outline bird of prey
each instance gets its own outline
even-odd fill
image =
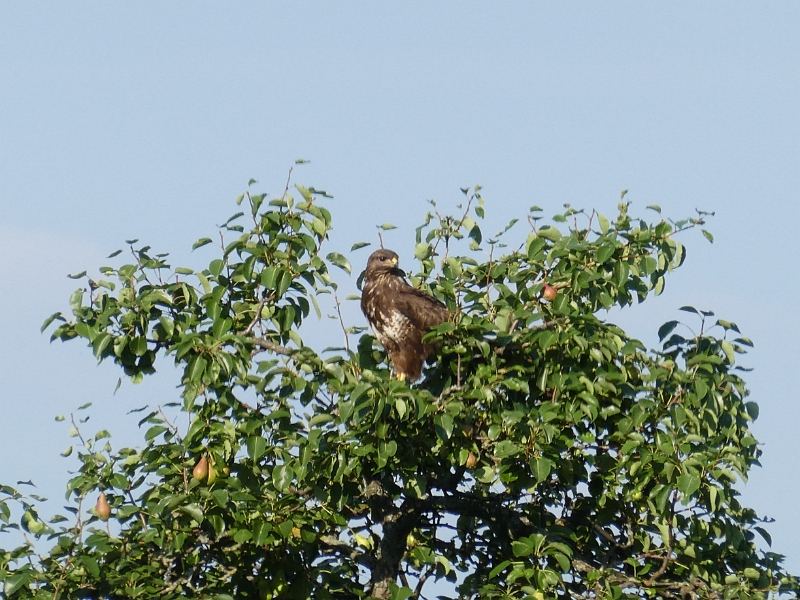
[[[423,365],[427,357],[436,350],[436,346],[422,342],[422,338],[434,327],[449,320],[450,314],[446,306],[432,296],[411,286],[406,280],[404,272],[398,268],[398,255],[389,249],[380,249],[370,256],[367,263],[361,301],[361,308],[376,336],[387,352],[399,380],[415,381],[420,378]]]

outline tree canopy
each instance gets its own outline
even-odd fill
[[[314,348],[313,323],[327,306],[340,307],[336,278],[351,273],[351,260],[325,247],[333,222],[327,193],[300,185],[274,198],[248,191],[236,201],[245,208],[221,226],[219,255],[204,268],[172,267],[167,256],[129,241],[131,262],[103,268],[71,296],[69,315],[57,313],[45,322],[54,340],[82,339],[100,361],[111,360],[134,382],[173,362],[181,372],[180,397],[142,413],[143,446],[113,450],[106,430],[87,436],[76,421],[78,470],[68,484],[66,514],[44,518],[39,498],[8,485],[0,487],[0,574],[5,598],[181,598],[236,599],[429,598],[764,598],[777,591],[796,594],[797,580],[782,568],[782,556],[758,548],[771,541],[756,512],[740,504],[736,486],[758,462],[760,451],[750,428],[759,411],[750,399],[737,359],[751,344],[735,324],[686,306],[687,325],[670,321],[657,328],[662,347],[652,351],[609,321],[609,309],[638,304],[663,291],[667,277],[685,261],[686,249],[676,234],[703,226],[706,214],[671,222],[653,205],[654,222],[634,217],[624,197],[614,218],[569,208],[546,222],[538,206],[491,238],[482,229],[485,205],[479,189],[466,190],[455,215],[442,214],[434,203],[415,235],[416,270],[409,280],[447,305],[454,317],[426,337],[442,347],[417,383],[395,379],[381,347],[364,327],[345,327],[343,348]],[[367,259],[359,242],[350,251],[353,263]],[[15,530],[25,533],[24,543],[5,549]],[[203,237],[194,248],[216,242]]]

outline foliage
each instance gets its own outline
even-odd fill
[[[71,295],[71,316],[53,315],[42,329],[56,325],[52,339],[88,341],[98,360],[112,360],[135,382],[171,357],[182,373],[182,402],[155,408],[143,416],[144,446],[113,451],[105,431],[84,439],[74,418],[80,467],[68,486],[68,517],[40,518],[37,499],[8,486],[0,488],[0,531],[24,530],[25,544],[0,553],[0,575],[6,598],[408,598],[443,590],[463,598],[764,598],[773,590],[796,592],[796,580],[781,569],[782,556],[756,550],[756,534],[770,541],[755,512],[739,504],[734,484],[745,479],[760,453],[749,427],[758,414],[734,361],[750,344],[733,323],[719,320],[709,329],[711,313],[683,307],[701,323],[698,333],[680,334],[676,320],[659,328],[663,349],[653,353],[602,317],[607,309],[627,306],[661,292],[667,275],[682,264],[687,253],[674,234],[703,224],[703,218],[651,223],[631,217],[626,201],[613,220],[569,208],[547,225],[535,206],[527,217],[531,230],[516,250],[503,246],[513,224],[489,240],[479,227],[485,211],[479,188],[467,191],[458,216],[441,215],[435,205],[417,232],[418,273],[411,280],[446,303],[455,318],[429,335],[443,343],[438,359],[418,384],[397,381],[374,338],[355,327],[356,346],[318,352],[303,341],[303,325],[325,293],[339,304],[331,265],[351,273],[348,258],[321,250],[332,226],[324,192],[296,185],[300,197],[243,194],[238,201],[248,207],[223,225],[221,253],[203,270],[169,267],[164,256],[130,242],[134,263],[102,268],[103,277]],[[190,416],[184,429],[166,416],[171,407]],[[47,553],[38,553],[31,538],[52,540]],[[558,292],[544,300],[545,284]]]

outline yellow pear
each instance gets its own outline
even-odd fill
[[[478,462],[478,458],[473,452],[469,452],[468,456],[465,462],[465,465],[467,469],[472,469],[476,466]]]
[[[209,469],[208,460],[205,455],[199,459],[194,468],[192,472],[193,478],[198,481],[202,481],[206,479],[209,474]]]
[[[98,498],[96,503],[95,510],[99,518],[104,521],[108,520],[110,516],[111,512],[111,508],[107,500],[105,493],[101,492]]]

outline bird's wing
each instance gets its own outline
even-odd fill
[[[450,317],[449,311],[445,305],[432,296],[411,286],[403,286],[394,297],[394,307],[409,319],[413,325],[424,332],[431,328],[448,321]]]

